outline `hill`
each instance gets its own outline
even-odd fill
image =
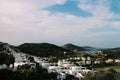
[[[66,44],[62,46],[63,48],[71,51],[74,52],[86,51],[86,49],[82,47],[77,46],[72,44]]]
[[[88,46],[79,46],[72,44],[68,43],[70,44],[66,44],[62,46],[63,48],[69,50],[73,52],[82,52],[80,51],[85,52],[83,51],[88,52],[86,51],[90,52],[88,51],[94,51],[103,50],[100,48],[96,48]]]
[[[109,48],[102,51],[105,53],[120,53],[120,47],[116,47],[118,48]]]
[[[21,50],[19,51],[21,51],[28,54],[33,55],[44,57],[53,56],[63,56],[63,55],[65,51],[68,52],[70,51],[65,49],[52,44],[46,43],[25,43],[17,47]]]
[[[86,51],[93,51],[104,50],[102,48],[98,48],[87,46],[83,46],[84,49],[86,49]]]

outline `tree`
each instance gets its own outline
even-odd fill
[[[16,80],[15,77],[14,72],[13,72],[10,70],[4,69],[0,69],[0,80]]]
[[[85,76],[84,80],[119,80],[120,79],[119,75],[120,76],[118,73],[120,72],[117,72],[112,69],[111,69],[107,71],[102,71],[98,73],[97,73],[93,76],[88,75],[86,76]]]
[[[35,62],[34,59],[34,57],[28,57],[28,60],[30,60],[30,62]]]
[[[14,67],[15,57],[13,55],[9,55],[7,61],[8,59],[8,65],[12,64],[12,67]]]
[[[14,64],[12,65],[14,66],[15,59],[13,55],[4,54],[0,54],[0,64],[7,64],[8,67],[10,64]]]

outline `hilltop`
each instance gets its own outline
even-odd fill
[[[19,46],[18,47],[19,50],[23,52],[28,54],[33,55],[44,57],[53,56],[63,56],[64,52],[70,52],[70,51],[56,45],[48,43],[26,43],[22,44]]]
[[[66,44],[62,46],[63,48],[69,50],[73,52],[78,52],[78,53],[82,51],[96,51],[100,50],[100,49],[88,46],[79,46],[69,43],[70,44]]]
[[[69,50],[73,52],[78,52],[87,50],[85,48],[74,45],[70,43],[68,44],[66,44],[61,47],[68,50]]]

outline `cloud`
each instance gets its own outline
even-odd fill
[[[26,42],[50,42],[58,44],[63,44],[68,42],[72,42],[77,44],[88,45],[88,44],[93,45],[98,45],[100,41],[100,45],[102,42],[106,42],[108,41],[101,38],[105,38],[104,35],[119,34],[120,34],[120,33],[112,31],[104,32],[105,31],[99,32],[94,32],[90,31],[90,29],[109,26],[119,29],[120,21],[109,21],[109,19],[113,19],[116,17],[120,17],[115,15],[117,14],[111,12],[109,8],[109,1],[107,0],[95,0],[94,4],[93,2],[92,4],[92,0],[80,0],[78,6],[80,7],[79,8],[92,14],[92,16],[86,17],[77,17],[79,16],[63,13],[57,12],[59,13],[53,13],[50,11],[45,10],[44,8],[54,5],[58,4],[61,5],[68,1],[66,0],[20,0],[0,0],[0,29],[0,36],[2,41],[8,42],[13,44],[18,44]],[[105,2],[108,1],[107,3]]]
[[[114,13],[110,11],[110,8],[111,0],[88,0],[90,1],[86,0],[79,0],[79,5],[77,6],[81,9],[90,13],[94,16],[101,17],[109,18],[113,17]]]

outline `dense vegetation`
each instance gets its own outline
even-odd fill
[[[92,77],[89,73],[84,79],[85,80],[120,80],[120,72],[117,72],[112,69],[109,69],[111,70],[99,72],[97,73],[93,76]]]
[[[10,55],[1,53],[0,56],[0,65],[3,64],[7,64],[8,65],[13,64],[14,66],[15,59],[13,55]]]
[[[57,75],[59,74],[55,73],[49,73],[48,74],[47,69],[45,69],[39,66],[35,69],[30,68],[29,65],[23,65],[25,66],[21,66],[21,68],[18,68],[18,70],[14,72],[12,70],[4,69],[0,69],[0,80],[60,80],[62,79],[57,79]],[[74,77],[75,76],[70,75],[68,75],[67,74],[66,79],[63,80],[79,80]]]
[[[114,48],[112,49],[108,49],[103,51],[103,54],[106,54],[105,58],[106,56],[106,58],[115,59],[120,59],[120,48]]]
[[[28,54],[33,55],[44,57],[52,56],[53,57],[63,57],[64,52],[69,52],[69,50],[64,49],[55,45],[46,43],[26,43],[24,44],[23,44],[18,47],[20,50],[21,51]]]
[[[40,67],[39,67],[36,69],[31,69],[28,65],[24,65],[26,66],[23,66],[16,71],[14,72],[11,70],[5,69],[1,69],[0,72],[0,80],[52,80],[50,79],[56,80],[57,76],[57,73],[48,73],[47,70]]]
[[[47,70],[40,67],[39,67],[36,69],[30,69],[29,66],[26,65],[26,66],[21,67],[21,68],[14,72],[12,70],[2,69],[0,71],[0,80],[59,80],[61,79],[57,79],[57,73],[48,73]],[[87,74],[84,79],[81,80],[120,80],[120,72],[117,72],[112,69],[111,69],[107,71],[97,72],[95,75]],[[67,75],[65,80],[79,80],[79,79],[74,77],[74,76],[71,75]]]

